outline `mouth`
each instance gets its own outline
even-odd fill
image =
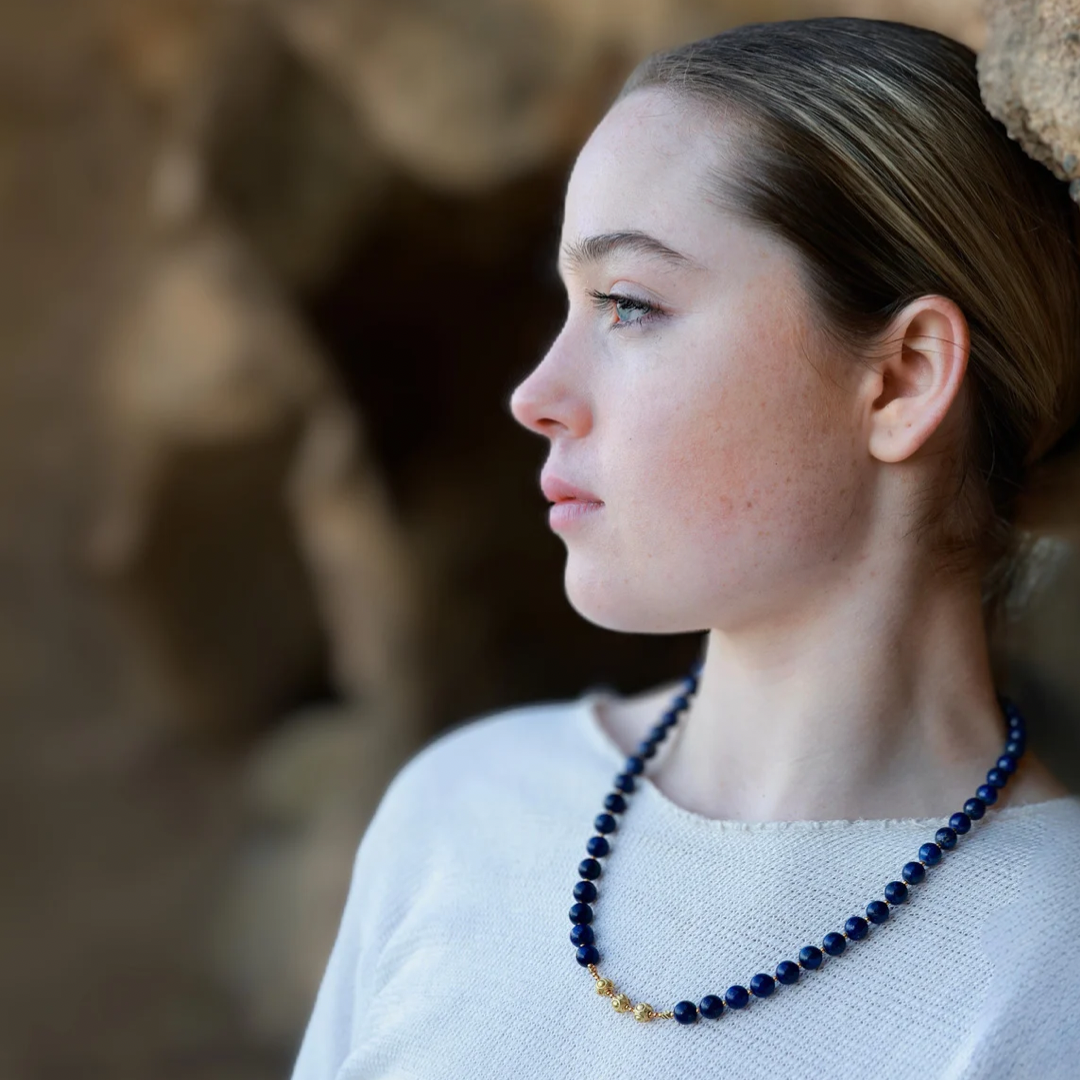
[[[573,499],[563,499],[553,503],[549,508],[549,524],[552,529],[560,530],[572,527],[593,516],[603,509],[604,504],[600,501],[596,501]]]

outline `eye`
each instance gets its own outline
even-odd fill
[[[643,300],[623,294],[604,293],[590,289],[588,295],[592,298],[597,309],[603,312],[613,312],[618,320],[609,327],[613,329],[623,326],[640,324],[656,317],[661,312],[657,306]]]

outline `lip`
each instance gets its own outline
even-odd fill
[[[569,501],[603,505],[602,500],[596,495],[586,490],[579,488],[552,474],[542,474],[540,484],[544,495],[551,502],[557,504]]]
[[[596,495],[551,474],[541,474],[541,487],[544,494],[553,504],[549,509],[549,525],[556,530],[567,528],[602,509],[605,504]]]

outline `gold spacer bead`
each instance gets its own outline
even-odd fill
[[[606,978],[598,977],[596,981],[596,993],[603,996],[608,996],[613,994],[614,990],[614,985],[612,981]]]
[[[636,1020],[643,1022],[651,1021],[654,1017],[654,1011],[651,1005],[647,1003],[640,1003],[633,1008],[633,1014]]]
[[[625,994],[619,993],[612,998],[612,1004],[615,1010],[619,1012],[626,1012],[631,1010],[632,1004],[629,998]]]

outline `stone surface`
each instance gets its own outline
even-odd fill
[[[1080,204],[1080,4],[1075,0],[986,0],[989,39],[979,58],[980,83],[986,105],[1030,155],[1045,164],[1061,179],[1069,181],[1071,194]]]

